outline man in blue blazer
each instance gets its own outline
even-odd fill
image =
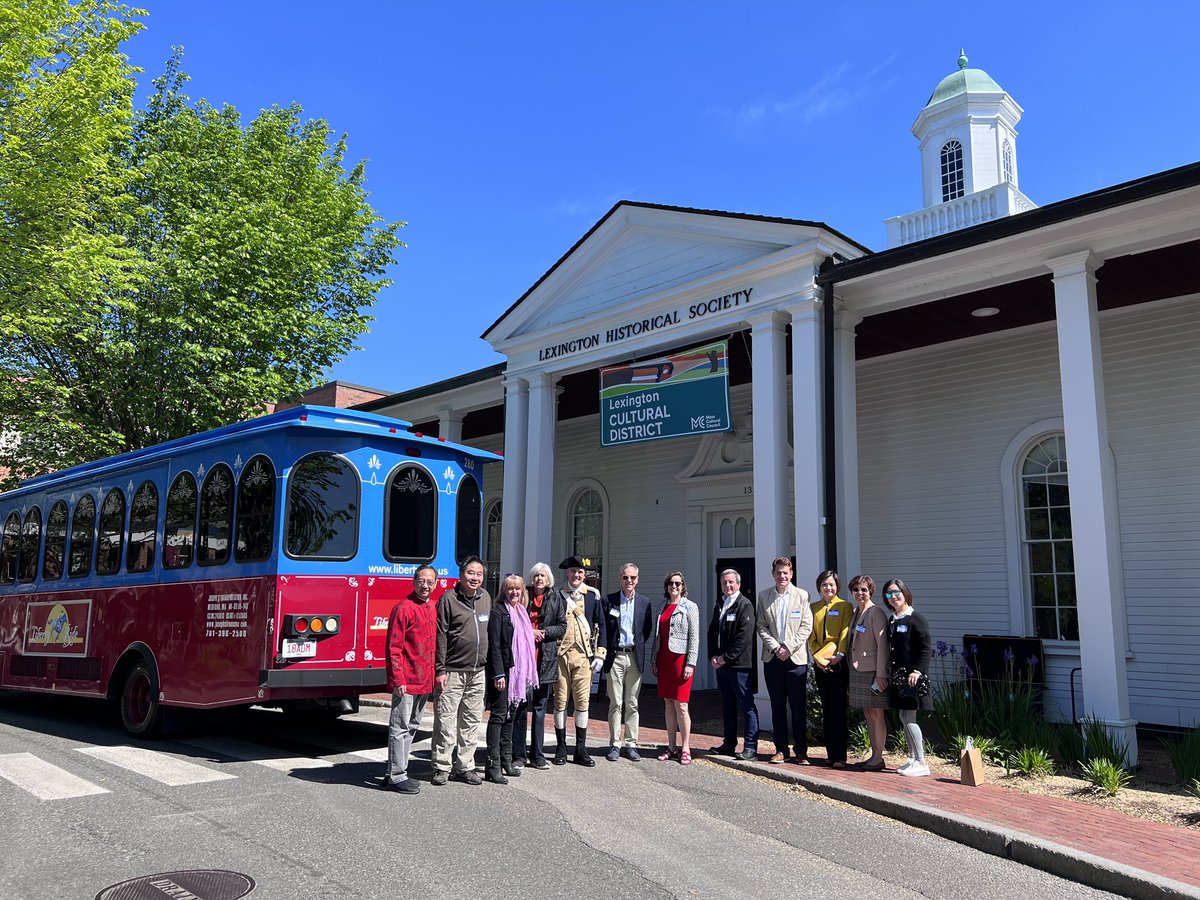
[[[597,656],[603,656],[602,671],[607,678],[611,748],[606,758],[613,763],[619,759],[622,746],[621,724],[625,725],[624,743],[628,758],[635,762],[641,760],[637,749],[639,717],[638,705],[643,673],[646,669],[646,652],[653,633],[653,616],[651,601],[637,590],[639,571],[636,565],[627,562],[620,570],[622,586],[620,590],[604,597],[600,603],[597,645],[606,648],[604,653],[597,652]]]

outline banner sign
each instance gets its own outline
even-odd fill
[[[605,447],[731,430],[728,357],[728,341],[720,341],[665,357],[601,369],[600,399],[601,445]]]

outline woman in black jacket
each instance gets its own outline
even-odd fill
[[[895,614],[889,625],[889,699],[891,707],[898,711],[905,730],[910,758],[908,763],[899,767],[898,774],[913,777],[929,776],[931,772],[925,762],[923,736],[917,721],[918,710],[932,710],[932,701],[928,675],[931,664],[932,644],[929,627],[926,619],[912,609],[912,593],[901,579],[893,579],[884,584],[883,597]]]
[[[514,723],[523,717],[528,698],[539,685],[534,634],[524,603],[525,585],[520,575],[508,575],[501,584],[501,601],[493,606],[488,624],[489,650],[485,669],[487,681],[485,700],[489,713],[487,732],[488,761],[486,771],[487,781],[506,785],[507,778],[521,775],[513,760],[513,739]]]
[[[532,691],[525,707],[518,711],[514,730],[514,763],[518,768],[527,764],[538,769],[549,769],[549,764],[544,755],[544,728],[549,696],[558,675],[557,646],[566,629],[565,606],[558,592],[553,590],[555,581],[552,570],[544,563],[539,562],[530,567],[526,595],[526,607],[534,632],[537,653],[539,686]],[[527,720],[531,716],[533,720],[526,743]]]

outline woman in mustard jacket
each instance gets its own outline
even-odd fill
[[[815,667],[815,677],[822,708],[824,737],[829,762],[833,768],[845,768],[847,753],[847,711],[849,676],[849,664],[845,661],[848,651],[854,607],[839,596],[840,580],[835,572],[827,570],[817,576],[816,585],[820,599],[811,606],[813,617],[813,629],[809,638],[810,653]]]
[[[885,765],[883,755],[886,739],[885,709],[888,705],[888,668],[889,664],[888,617],[883,609],[871,602],[875,584],[868,575],[859,575],[849,582],[850,591],[858,605],[852,623],[850,654],[851,664],[849,698],[850,704],[863,709],[866,719],[871,749],[870,758],[857,764],[866,770],[879,772]]]

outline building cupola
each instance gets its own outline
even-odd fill
[[[911,129],[919,143],[922,161],[923,208],[919,212],[886,220],[889,246],[902,245],[1036,207],[1018,189],[1016,126],[1024,111],[984,70],[968,68],[968,57],[960,51],[957,70],[939,82]]]

